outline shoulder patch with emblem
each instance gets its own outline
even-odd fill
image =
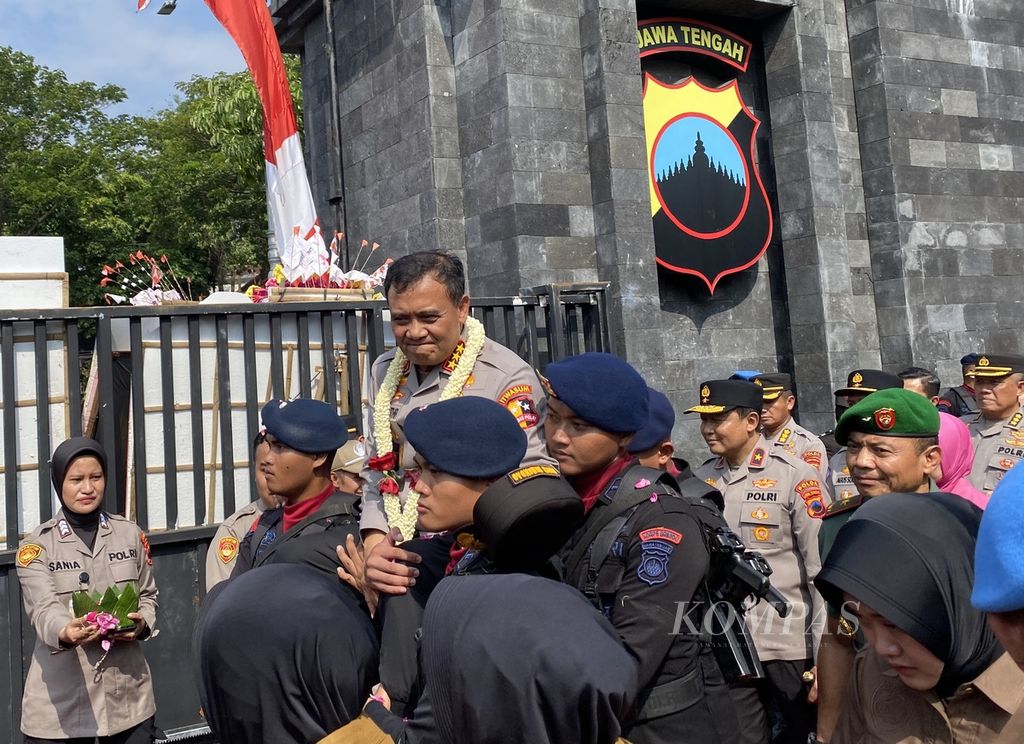
[[[43,551],[42,546],[32,543],[26,543],[19,548],[16,556],[16,560],[19,566],[26,567],[39,558]]]
[[[532,396],[534,390],[530,384],[519,384],[508,388],[498,397],[497,402],[508,410],[515,417],[522,428],[528,429],[538,424],[539,418]]]
[[[669,579],[668,561],[674,550],[672,545],[660,539],[653,539],[641,543],[642,552],[640,565],[637,570],[638,579],[652,586],[661,584]]]
[[[145,553],[147,565],[152,566],[153,564],[151,554],[151,550],[147,535],[142,531],[140,531],[139,536],[140,542]]]
[[[219,559],[222,563],[227,564],[234,560],[237,554],[239,542],[236,537],[226,536],[219,541],[217,549],[217,554]]]
[[[801,459],[816,469],[820,467],[822,460],[822,453],[816,450],[808,450],[801,455]]]
[[[853,510],[860,506],[863,501],[863,497],[857,494],[834,502],[827,507],[824,514],[822,515],[822,519],[826,519],[839,514]]]
[[[665,540],[677,545],[681,542],[683,537],[681,533],[671,529],[663,527],[653,527],[640,531],[639,536],[641,541],[646,542],[652,540]]]
[[[534,465],[518,469],[507,474],[508,478],[512,484],[517,485],[521,483],[537,477],[560,477],[560,472],[556,467],[549,465]]]

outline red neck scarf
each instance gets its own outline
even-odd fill
[[[333,485],[328,485],[323,492],[312,498],[293,504],[284,504],[284,531],[286,532],[298,523],[310,516],[321,507],[334,490]]]
[[[614,479],[627,469],[634,461],[634,457],[624,452],[602,470],[572,478],[571,482],[574,488],[581,498],[586,514],[590,511],[600,496]]]

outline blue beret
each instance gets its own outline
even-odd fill
[[[480,479],[503,475],[519,467],[527,449],[527,435],[514,415],[495,401],[477,396],[465,396],[435,403],[410,412],[403,426],[405,438],[414,449],[436,469],[455,476]]]
[[[578,416],[604,431],[616,433],[636,433],[647,424],[649,408],[647,386],[642,376],[629,364],[616,356],[601,352],[589,352],[547,364],[543,381],[546,394],[563,402]]]
[[[634,435],[627,447],[627,451],[632,454],[636,454],[646,452],[668,440],[671,435],[675,420],[675,412],[669,399],[662,393],[648,386],[649,417],[646,425]]]
[[[751,381],[762,374],[760,371],[752,370],[736,370],[730,377],[729,379],[736,380],[742,380]]]
[[[267,433],[279,441],[297,451],[314,454],[334,451],[346,442],[348,438],[347,428],[342,420],[331,406],[323,401],[301,398],[289,401],[274,399],[268,402],[261,411],[263,426]]]
[[[977,539],[975,557],[975,583],[971,601],[977,609],[987,612],[1003,612],[1024,609],[1024,466],[1018,465],[1011,469],[999,483],[985,509]]]
[[[971,352],[961,357],[960,362],[961,366],[973,365],[977,363],[979,357],[979,353]]]

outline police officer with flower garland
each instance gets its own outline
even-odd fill
[[[565,582],[577,587],[608,617],[639,664],[640,696],[635,720],[623,733],[633,744],[655,744],[684,741],[733,743],[738,735],[735,714],[721,670],[705,638],[685,631],[679,617],[693,611],[700,626],[711,557],[698,511],[709,507],[680,497],[669,476],[639,465],[627,449],[630,439],[649,422],[648,390],[644,380],[629,364],[607,353],[586,353],[546,365],[544,379],[546,402],[545,435],[550,452],[581,499],[588,517],[561,552]]]
[[[1020,397],[1024,392],[1024,357],[1004,354],[980,354],[974,372],[974,386],[979,412],[962,417],[971,432],[975,453],[974,463],[970,476],[972,485],[988,494],[992,493],[1005,473],[1024,459],[1024,411],[1020,404]]]
[[[536,373],[516,353],[485,337],[482,324],[469,316],[470,299],[466,291],[464,267],[458,258],[449,253],[429,251],[402,256],[390,268],[383,283],[397,347],[384,353],[372,364],[366,398],[370,403],[370,425],[366,434],[367,465],[362,474],[364,481],[361,526],[365,555],[351,555],[359,566],[365,556],[365,575],[354,577],[372,593],[402,594],[416,577],[417,569],[402,562],[409,557],[384,539],[390,528],[400,527],[404,539],[412,538],[416,519],[415,499],[405,472],[414,468],[415,450],[405,440],[402,429],[408,412],[437,401],[463,396],[491,398],[512,413],[526,433],[529,442],[523,464],[552,464],[541,437],[540,388]],[[453,426],[472,426],[472,422],[456,421]]]
[[[835,391],[836,399],[845,403],[843,411],[872,393],[885,389],[903,389],[903,380],[894,374],[874,369],[856,369],[849,373],[846,386]],[[841,444],[835,454],[830,456],[827,483],[829,502],[846,500],[856,495],[856,490],[846,460],[845,448]],[[837,421],[841,418],[837,404]]]
[[[772,569],[772,583],[794,608],[792,616],[780,621],[773,608],[763,603],[755,607],[751,630],[767,678],[755,685],[733,686],[733,698],[740,716],[741,737],[736,741],[804,743],[815,727],[813,708],[807,703],[808,681],[803,676],[813,668],[816,641],[821,633],[823,600],[810,584],[820,568],[817,541],[820,518],[825,511],[823,489],[817,471],[805,462],[768,443],[760,432],[762,388],[750,382],[739,380],[712,380],[701,384],[699,403],[686,411],[701,414],[701,432],[714,457],[705,462],[695,473],[724,494],[726,520],[748,547],[761,553]],[[781,735],[770,738],[769,731],[781,728]]]
[[[261,411],[265,439],[269,447],[261,462],[268,489],[282,501],[282,507],[265,510],[242,540],[232,578],[261,565],[278,562],[305,564],[334,576],[339,563],[335,548],[358,530],[358,496],[335,490],[330,478],[330,470],[336,450],[348,440],[345,424],[332,407],[321,401],[300,398],[291,401],[270,400]]]
[[[823,443],[818,437],[808,430],[796,423],[792,414],[797,402],[793,389],[792,377],[785,373],[768,373],[755,376],[752,381],[762,389],[763,399],[761,420],[763,433],[767,441],[809,464],[817,470],[824,482],[828,473],[828,457]]]

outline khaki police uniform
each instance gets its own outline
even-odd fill
[[[206,561],[206,591],[210,590],[217,584],[229,578],[236,562],[241,541],[257,522],[266,507],[258,500],[245,505],[229,516],[220,524],[209,546]]]
[[[528,435],[528,448],[522,464],[557,464],[547,453],[543,435],[543,415],[539,405],[543,392],[535,371],[514,352],[490,339],[486,339],[462,394],[494,399],[513,413]],[[413,468],[415,451],[404,442],[401,432],[404,421],[410,411],[438,401],[464,347],[461,341],[451,359],[432,370],[421,380],[415,365],[407,364],[391,403],[391,416],[394,444],[402,471]],[[361,473],[364,481],[360,530],[388,531],[387,522],[378,486],[382,474],[365,466]],[[377,452],[372,423],[373,404],[396,351],[392,349],[380,356],[372,365],[366,399],[369,410],[366,442],[368,460],[381,454]],[[472,422],[452,422],[453,425],[472,426]]]
[[[710,459],[697,470],[696,475],[722,492],[725,500],[725,519],[749,548],[762,554],[772,568],[771,584],[794,606],[790,618],[782,620],[765,602],[747,616],[761,661],[813,659],[816,642],[823,628],[823,599],[812,587],[812,581],[820,569],[817,539],[821,516],[825,510],[823,493],[816,469],[760,438],[745,463],[734,469],[721,457]]]
[[[988,494],[992,493],[1005,473],[1024,458],[1024,408],[1006,419],[994,422],[984,418],[981,413],[971,414],[962,418],[970,431],[975,452],[974,463],[969,479],[974,487]]]
[[[825,482],[828,492],[828,499],[830,503],[842,502],[850,499],[857,495],[857,489],[847,464],[847,447],[841,447],[838,452],[829,459],[827,477]]]
[[[821,439],[805,428],[797,424],[792,417],[772,435],[765,434],[766,441],[783,450],[794,457],[799,458],[816,469],[822,482],[826,481],[828,472],[829,462],[825,447]]]
[[[98,676],[93,669],[104,653],[98,641],[60,651],[59,631],[73,619],[70,603],[71,594],[81,588],[103,592],[109,587],[136,583],[140,596],[139,611],[151,633],[156,629],[157,592],[147,538],[136,524],[118,515],[101,514],[93,549],[88,550],[59,511],[55,517],[32,531],[20,545],[16,559],[26,613],[37,636],[23,695],[21,731],[30,737],[52,739],[109,736],[126,730],[155,715],[155,702],[149,668],[139,642],[114,642]],[[82,574],[88,574],[88,584],[81,585]]]

